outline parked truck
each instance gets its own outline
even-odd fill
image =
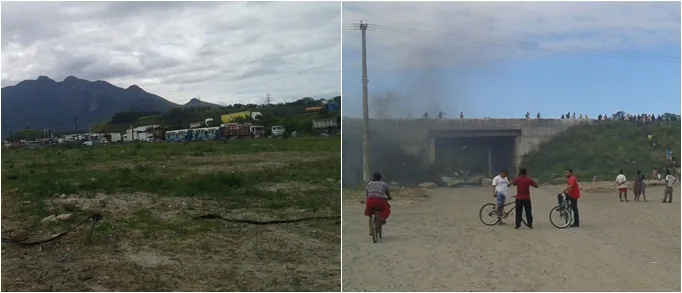
[[[312,127],[315,132],[322,134],[326,134],[328,135],[340,133],[340,125],[338,119],[334,118],[327,118],[323,119],[314,119],[312,122]]]
[[[254,125],[250,123],[228,123],[220,125],[224,129],[225,137],[235,139],[253,138],[258,137],[264,136],[265,130],[263,126],[259,125]]]

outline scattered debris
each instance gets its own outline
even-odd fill
[[[19,242],[27,240],[29,236],[30,235],[28,231],[21,229],[20,229],[10,233],[10,240],[12,241]]]
[[[57,222],[57,219],[55,215],[51,215],[46,217],[42,219],[41,218],[41,223],[46,223]]]
[[[438,187],[439,186],[435,183],[431,182],[426,182],[419,184],[419,186],[420,188],[433,189]]]
[[[55,216],[56,220],[62,221],[66,221],[72,218],[73,215],[70,213],[66,213],[68,214],[62,214]]]

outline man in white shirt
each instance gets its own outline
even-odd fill
[[[663,203],[670,203],[672,202],[673,192],[673,185],[677,182],[677,178],[672,175],[671,175],[669,170],[666,170],[665,181],[666,185],[664,193],[664,198],[662,202]]]
[[[497,209],[499,221],[498,224],[502,225],[506,224],[502,222],[503,208],[507,198],[508,194],[509,181],[507,177],[508,173],[506,169],[502,169],[498,175],[494,177],[492,182],[493,190],[493,195],[497,200]]]
[[[623,195],[625,198],[625,202],[629,202],[628,198],[627,197],[627,183],[626,176],[622,173],[624,173],[621,169],[618,174],[615,181],[617,185],[618,191],[618,195],[621,202],[623,202]]]

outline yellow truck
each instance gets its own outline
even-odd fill
[[[234,113],[221,115],[221,119],[222,123],[232,123],[239,119],[245,119],[249,120],[252,118],[251,111],[241,111],[243,112],[238,112]]]

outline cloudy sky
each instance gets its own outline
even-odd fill
[[[104,80],[124,88],[134,84],[174,102],[183,103],[198,95],[204,101],[225,104],[240,102],[264,103],[266,94],[270,93],[274,102],[296,99],[307,96],[325,98],[340,95],[341,45],[341,8],[339,3],[323,2],[254,2],[250,3],[230,2],[2,2],[2,86],[13,85],[21,81],[45,75],[59,81],[70,75],[89,80]]]
[[[367,34],[369,88],[373,115],[421,116],[425,110],[433,116],[441,109],[452,118],[465,111],[465,117],[518,117],[528,112],[540,112],[557,117],[568,111],[596,115],[605,112],[611,114],[617,111],[680,112],[680,2],[424,2],[345,2],[343,6],[343,60],[344,116],[360,116],[361,89],[360,32],[352,25],[362,20],[370,24]],[[655,98],[657,103],[623,103],[629,100],[641,100]],[[576,54],[577,50],[593,54]],[[665,57],[654,60],[649,57]]]

